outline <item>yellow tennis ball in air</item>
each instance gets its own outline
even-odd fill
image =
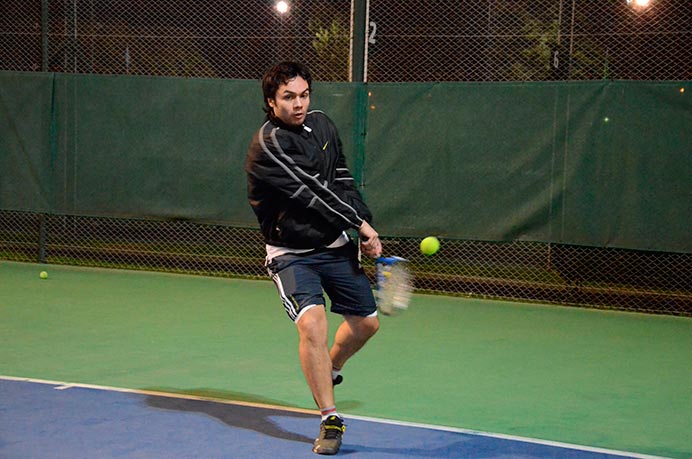
[[[46,271],[42,271],[41,273],[40,271],[39,277],[42,279],[47,279],[48,277],[48,273]]]
[[[440,249],[440,242],[436,237],[430,236],[423,239],[420,244],[420,249],[423,254],[429,256],[434,254]]]

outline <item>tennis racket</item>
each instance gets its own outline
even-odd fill
[[[399,257],[380,257],[376,259],[376,298],[379,311],[385,315],[392,316],[402,312],[407,309],[412,295],[413,288],[407,260]]]

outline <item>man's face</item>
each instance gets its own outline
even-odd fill
[[[274,115],[287,125],[292,126],[299,126],[303,124],[310,102],[309,86],[306,80],[299,76],[289,80],[286,84],[281,84],[276,92],[274,99],[268,99],[269,106],[273,109]]]

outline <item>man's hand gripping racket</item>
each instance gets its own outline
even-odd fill
[[[385,315],[395,315],[407,309],[410,301],[413,289],[410,272],[407,266],[407,260],[399,257],[383,257],[381,244],[378,234],[367,222],[364,222],[359,231],[361,253],[376,259],[376,298],[379,310]]]

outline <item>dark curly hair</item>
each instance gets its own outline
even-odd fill
[[[300,63],[291,61],[285,61],[277,64],[266,71],[263,77],[262,84],[264,99],[264,110],[268,117],[272,114],[272,109],[268,103],[268,99],[274,99],[277,91],[280,85],[289,83],[288,81],[298,76],[302,77],[308,84],[308,89],[312,91],[312,79],[309,71],[307,67]]]

